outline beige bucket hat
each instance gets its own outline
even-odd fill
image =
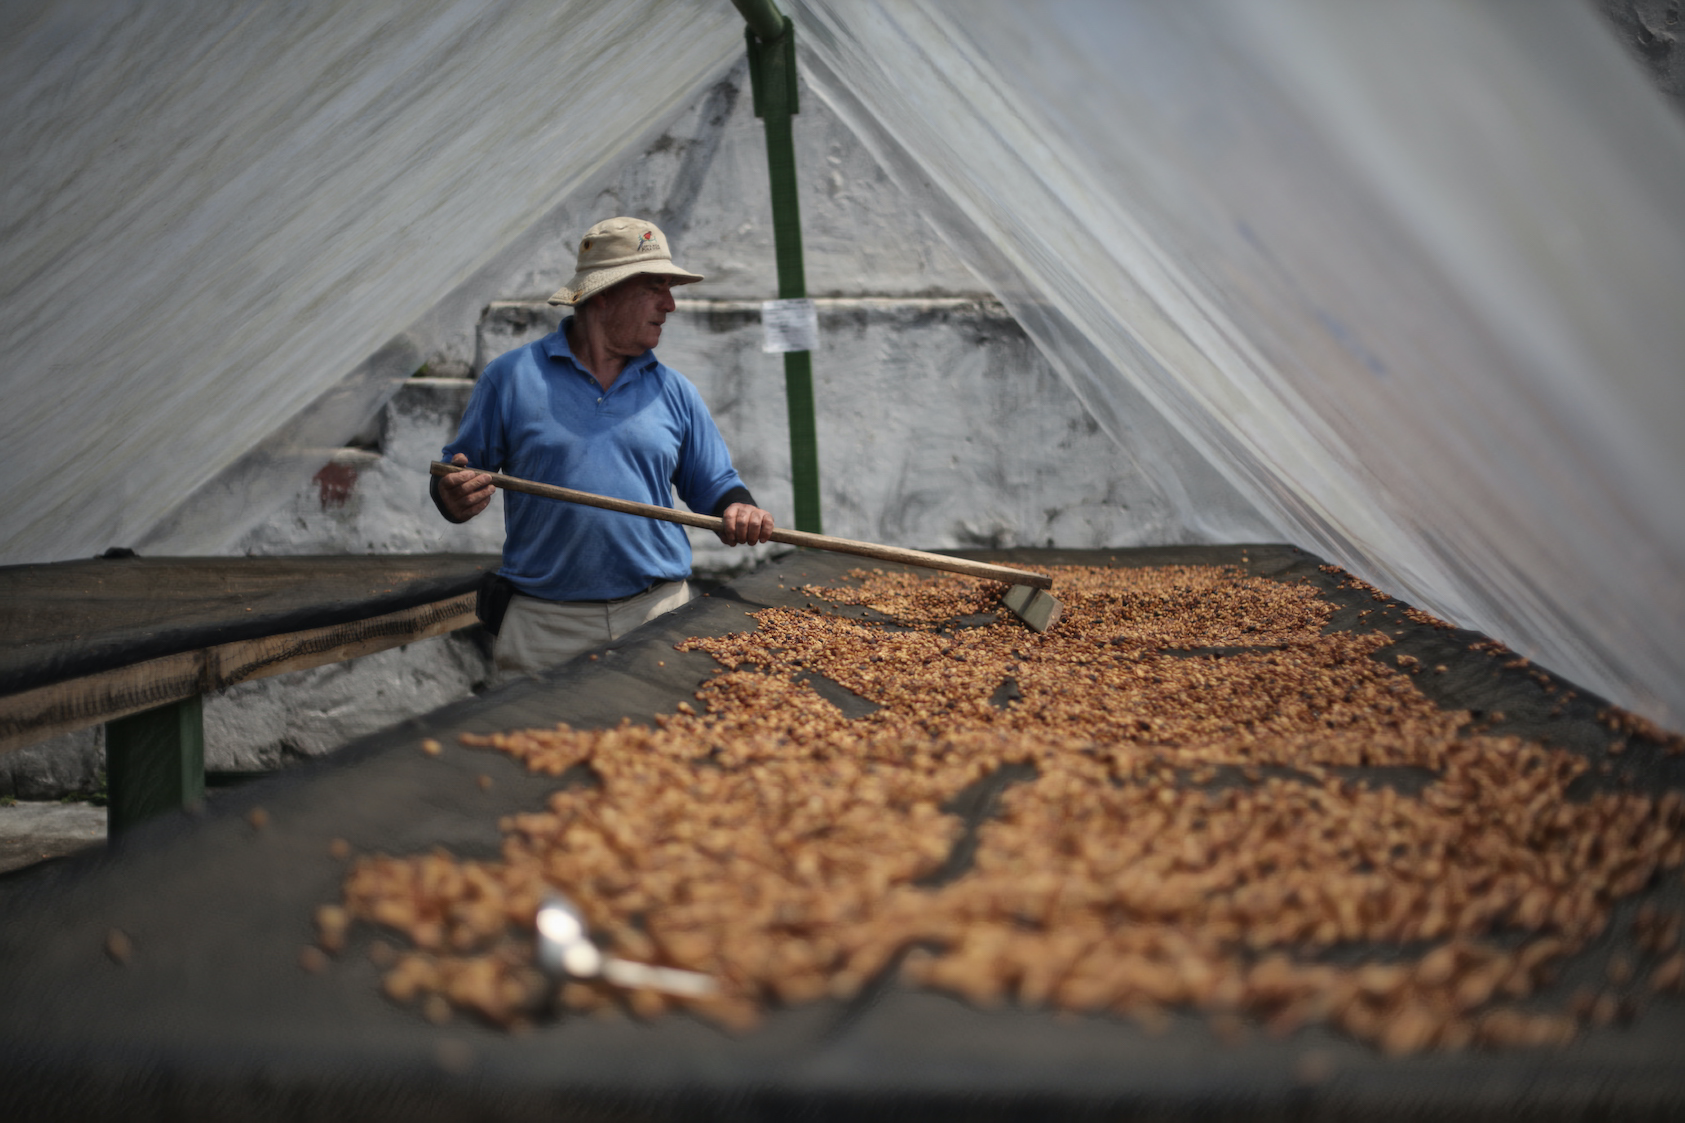
[[[616,217],[597,223],[586,232],[580,244],[574,278],[547,300],[550,305],[572,306],[613,285],[638,274],[657,274],[671,276],[675,285],[702,281],[703,277],[674,266],[665,235],[652,222],[630,217]]]

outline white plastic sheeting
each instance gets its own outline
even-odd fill
[[[742,53],[741,20],[724,0],[405,0],[401,3],[9,0],[0,9],[0,437],[12,467],[0,497],[0,561],[45,561],[140,544],[143,534],[238,459],[304,413],[315,423],[292,431],[296,440],[338,443],[351,436],[393,378],[411,374],[422,359],[401,334],[445,294],[611,160],[624,154]],[[227,488],[202,498],[213,519],[254,498]]]
[[[1650,716],[1685,725],[1685,444],[1675,437],[1685,419],[1685,131],[1577,0],[1498,3],[1211,0],[1173,4],[994,0],[788,0],[809,77],[1032,333],[1106,430],[1125,443],[1168,422],[1294,540],[1457,622],[1481,628]],[[237,458],[311,410],[343,428],[406,361],[405,328],[598,170],[619,160],[741,52],[740,24],[724,0],[420,0],[358,4],[16,0],[0,8],[0,388],[0,432],[12,471],[0,498],[0,561],[76,556],[133,540]],[[99,307],[95,330],[61,327],[65,308]],[[1176,496],[1199,527],[1202,496]]]
[[[1343,0],[1165,4],[792,1],[812,79],[904,184],[930,198],[930,217],[1056,361],[1096,416],[1116,434],[1150,402],[1294,540],[1450,620],[1491,632],[1564,673],[1673,726],[1685,724],[1685,215],[1685,130],[1585,6],[1576,2],[1352,4]]]

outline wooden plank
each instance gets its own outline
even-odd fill
[[[475,623],[475,593],[467,593],[453,598],[347,624],[222,645],[206,650],[207,672],[221,688],[240,682],[343,661],[453,631]]]
[[[468,594],[358,621],[232,643],[158,658],[0,698],[0,754],[52,736],[151,709],[247,681],[342,661],[454,631],[474,623],[475,593]]]

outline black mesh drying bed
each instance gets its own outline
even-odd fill
[[[801,553],[741,579],[540,681],[517,683],[360,741],[332,759],[219,797],[207,813],[145,825],[110,852],[0,882],[0,1070],[11,1111],[44,1117],[479,1119],[832,1117],[899,1114],[909,1118],[1275,1114],[1483,1116],[1677,1113],[1685,1102],[1685,1002],[1653,1000],[1633,1025],[1589,1032],[1564,1050],[1472,1051],[1392,1059],[1322,1028],[1222,1045],[1197,1015],[1177,1015],[1156,1035],[1128,1020],[1013,1009],[977,1010],[945,995],[882,985],[850,1005],[827,1001],[772,1013],[757,1030],[737,1038],[683,1015],[654,1022],[569,1018],[515,1036],[460,1018],[440,1028],[387,1001],[359,940],[321,975],[299,969],[314,906],[336,898],[344,866],[328,850],[338,837],[360,850],[418,854],[439,845],[462,857],[496,857],[499,816],[538,807],[557,781],[529,775],[498,753],[457,747],[456,734],[566,723],[586,729],[674,710],[714,668],[707,656],[674,652],[677,640],[742,629],[747,611],[804,599],[778,587],[777,571],[827,583],[856,565],[852,559]],[[1506,713],[1499,729],[1598,754],[1613,736],[1595,721],[1595,698],[1556,716],[1538,681],[1468,649],[1475,636],[1411,623],[1393,611],[1386,626],[1401,633],[1385,657],[1406,654],[1449,669],[1418,684],[1445,706]],[[987,556],[1009,562],[1130,565],[1240,563],[1240,546],[1101,551],[1017,551]],[[1245,549],[1252,572],[1315,583],[1338,605],[1334,627],[1354,627],[1369,595],[1339,588],[1314,557],[1283,546]],[[1621,761],[1647,787],[1685,787],[1685,760],[1633,749]],[[1556,984],[1565,993],[1601,969],[1608,945],[1584,953]],[[126,932],[133,949],[120,967],[105,952],[110,930]],[[1646,898],[1681,906],[1678,874]],[[1629,907],[1610,926],[1607,945],[1625,938]],[[423,736],[446,744],[438,758],[416,750]],[[261,805],[268,825],[254,830],[246,814]]]

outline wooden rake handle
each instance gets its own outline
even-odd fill
[[[1016,585],[1042,589],[1052,588],[1053,579],[1047,575],[925,552],[793,530],[775,529],[770,538],[775,542],[861,556],[889,562],[929,568]],[[716,531],[723,527],[722,518],[603,496],[567,488],[528,481],[494,472],[485,472],[495,486],[509,490]],[[461,471],[485,471],[432,460],[430,474],[442,477]]]

